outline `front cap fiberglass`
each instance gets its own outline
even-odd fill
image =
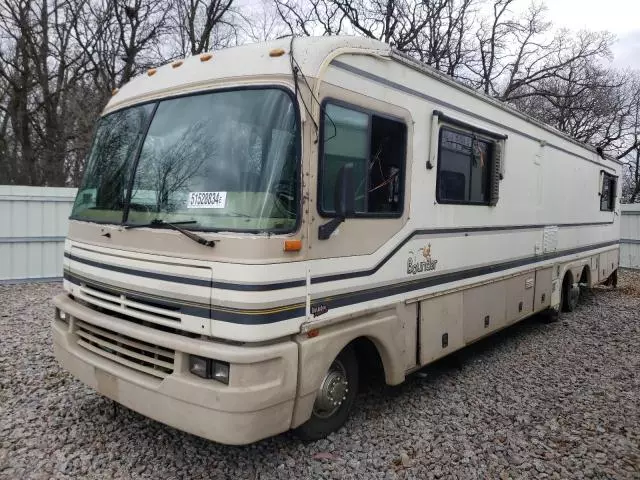
[[[146,224],[158,219],[168,222],[194,222],[184,227],[206,231],[289,232],[296,228],[299,205],[299,125],[292,97],[284,90],[276,87],[227,90],[168,99],[132,107],[112,113],[100,119],[87,163],[85,174],[72,211],[72,219],[96,222],[132,225]]]

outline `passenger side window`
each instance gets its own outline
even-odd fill
[[[472,133],[447,127],[441,127],[439,138],[437,188],[437,199],[439,203],[454,203],[484,205],[494,205],[497,201],[497,182],[499,182],[499,165],[494,165],[495,148],[499,148],[495,142],[478,136]]]
[[[603,172],[602,187],[600,197],[600,211],[613,211],[615,208],[616,193],[617,187],[616,177],[607,173]]]
[[[319,199],[320,213],[329,216],[335,213],[334,200],[334,190],[339,172],[342,166],[351,163],[353,167],[355,190],[355,216],[400,216],[403,208],[403,197],[406,142],[406,124],[371,112],[332,103],[326,103],[323,109],[323,121],[321,139],[321,144]]]

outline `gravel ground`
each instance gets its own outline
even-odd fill
[[[640,274],[623,273],[619,289],[597,288],[572,314],[565,314],[560,322],[548,326],[535,317],[479,343],[410,377],[399,387],[373,386],[359,396],[355,412],[345,428],[325,440],[304,445],[289,433],[245,447],[222,446],[185,434],[120,407],[114,410],[113,404],[61,371],[53,357],[49,329],[52,312],[51,297],[62,290],[59,284],[0,286],[0,478],[9,478],[322,478],[492,478],[591,478],[640,479]]]

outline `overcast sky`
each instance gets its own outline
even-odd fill
[[[548,17],[558,27],[564,27],[576,30],[582,29],[597,30],[607,30],[615,34],[618,39],[613,52],[615,56],[614,65],[620,68],[630,67],[640,70],[640,0],[545,0],[548,8]]]

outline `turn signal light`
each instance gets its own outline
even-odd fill
[[[212,54],[202,54],[200,57],[200,61],[203,62],[209,61],[213,56]]]
[[[285,50],[281,48],[277,48],[279,49],[274,49],[270,50],[269,55],[271,57],[278,57],[282,56],[285,52]]]
[[[152,68],[147,71],[148,76],[153,76],[157,71],[157,69],[153,68]]]
[[[284,245],[284,251],[292,251],[290,252],[300,251],[302,248],[302,244],[301,240],[297,239],[293,239],[295,240],[285,240]]]
[[[182,59],[174,62],[171,65],[173,69],[180,67],[183,63]]]

